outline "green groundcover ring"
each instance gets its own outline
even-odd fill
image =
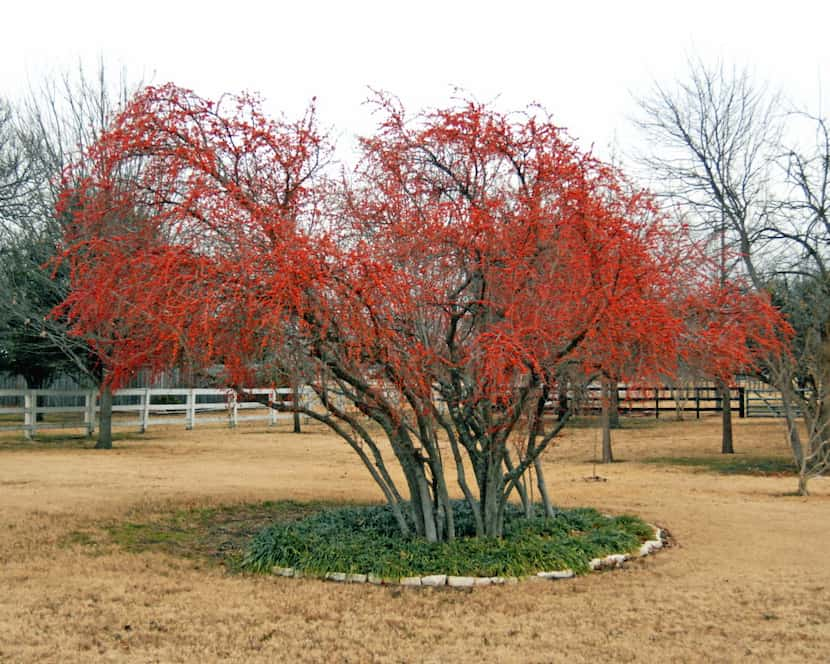
[[[472,513],[465,501],[453,501],[452,506],[457,537],[451,542],[430,543],[420,538],[403,538],[389,506],[352,506],[328,509],[296,522],[270,526],[254,537],[241,566],[248,571],[269,573],[275,571],[286,576],[324,577],[336,580],[379,581],[412,580],[430,577],[438,585],[441,577],[458,578],[501,579],[550,574],[558,569],[565,576],[584,573],[601,566],[620,563],[630,555],[639,555],[663,545],[653,527],[634,515],[609,516],[590,508],[556,510],[553,518],[545,518],[541,506],[535,506],[529,519],[517,506],[509,505],[505,512],[504,534],[501,539],[476,537]]]

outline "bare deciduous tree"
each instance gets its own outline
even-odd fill
[[[766,240],[777,248],[775,255],[776,267],[773,289],[795,330],[792,356],[769,366],[770,373],[782,390],[790,440],[799,474],[799,493],[808,494],[808,480],[830,470],[830,263],[830,129],[826,118],[796,112],[787,117],[793,125],[800,126],[806,123],[812,137],[811,142],[798,144],[794,135],[781,149],[777,162],[783,175],[784,195],[779,202],[776,216],[764,230]],[[807,438],[806,448],[802,443],[796,421],[798,411],[802,415]]]
[[[768,358],[761,376],[780,390],[784,400],[788,438],[799,473],[799,492],[806,495],[808,478],[824,473],[830,465],[830,268],[827,262],[830,243],[828,212],[830,189],[830,134],[826,118],[800,113],[785,113],[783,99],[754,84],[748,72],[691,62],[688,79],[671,89],[656,84],[650,96],[640,100],[641,116],[638,123],[648,137],[651,152],[639,160],[659,185],[659,193],[689,220],[695,219],[698,232],[711,243],[717,267],[715,278],[724,279],[735,272],[742,274],[756,291],[771,293],[795,330],[790,357]],[[723,452],[732,451],[729,411],[724,407]],[[811,127],[813,139],[807,146],[796,140],[805,122]],[[798,419],[800,412],[808,439],[806,447],[802,442]],[[728,404],[728,392],[721,382],[721,398]]]
[[[692,61],[687,81],[677,83],[673,88],[655,85],[650,95],[639,100],[641,114],[638,124],[647,136],[652,151],[639,157],[640,162],[659,185],[658,193],[677,208],[712,245],[717,272],[713,277],[723,282],[738,269],[744,272],[756,289],[762,290],[764,281],[756,266],[756,256],[770,212],[769,191],[771,156],[780,134],[776,113],[779,98],[754,85],[747,71],[730,70],[723,66],[708,68],[703,63]],[[731,419],[729,386],[724,380],[716,380],[723,409],[722,453],[734,453]]]
[[[8,366],[25,375],[28,383],[39,385],[55,371],[68,371],[95,385],[103,385],[102,365],[86,343],[67,333],[66,321],[49,315],[54,306],[66,298],[69,281],[66,268],[54,269],[50,264],[62,240],[65,220],[55,213],[63,172],[106,127],[110,118],[129,96],[130,90],[123,78],[113,85],[102,62],[92,77],[80,66],[77,72],[45,80],[14,107],[0,106],[0,251],[4,252],[0,266],[0,332]],[[101,398],[101,419],[96,447],[108,449],[112,446],[111,427],[111,394],[105,385]]]

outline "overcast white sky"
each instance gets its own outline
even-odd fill
[[[642,94],[655,79],[665,83],[683,75],[688,56],[746,66],[800,104],[817,111],[823,93],[825,113],[830,99],[830,4],[824,0],[776,2],[643,0],[560,2],[501,1],[335,2],[312,0],[284,2],[147,0],[136,2],[84,0],[4,2],[0,35],[0,96],[14,98],[50,72],[61,72],[83,60],[92,70],[100,56],[113,71],[125,66],[130,78],[160,83],[170,80],[209,98],[246,89],[263,93],[270,109],[295,114],[317,95],[322,122],[347,135],[368,132],[373,124],[363,104],[369,86],[397,93],[410,108],[445,103],[458,85],[484,101],[498,97],[503,108],[518,108],[533,100],[544,104],[570,133],[605,156],[615,138],[624,152],[633,135],[627,118],[634,110],[631,94]]]

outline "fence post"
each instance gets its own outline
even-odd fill
[[[26,440],[31,440],[36,430],[36,411],[37,395],[34,390],[26,390],[24,394],[24,436]]]
[[[696,385],[694,389],[695,389],[695,405],[696,419],[700,419],[700,387]]]
[[[307,385],[303,385],[300,390],[300,402],[304,408],[308,408],[310,409],[314,402],[313,403],[314,394],[312,389]],[[305,425],[312,422],[312,418],[306,414],[304,421]],[[448,407],[445,401],[443,403],[444,413],[448,412]]]
[[[229,410],[229,428],[235,428],[237,424],[238,408],[237,392],[232,391],[229,396],[228,410]]]
[[[140,432],[145,433],[149,426],[149,415],[151,396],[150,388],[145,388],[142,398],[140,418]]]
[[[95,429],[96,400],[97,394],[95,390],[88,390],[84,396],[84,422],[86,429],[86,433],[87,437],[92,437],[94,433]]]
[[[196,399],[195,390],[191,388],[187,393],[186,408],[186,429],[191,430],[194,428],[196,415],[195,411],[196,407]]]
[[[314,400],[316,396],[311,388],[307,385],[302,385],[300,391],[300,403],[305,407],[310,409],[314,405],[315,401]],[[312,422],[312,418],[306,414],[304,418],[304,423],[308,424]],[[446,402],[440,402],[444,405],[440,406],[447,412],[447,408]]]
[[[739,418],[745,418],[746,414],[745,397],[746,392],[744,387],[738,387],[739,405]]]
[[[660,406],[659,397],[659,388],[655,388],[655,415],[656,419],[659,419]]]
[[[272,426],[277,424],[277,413],[276,409],[272,407],[275,403],[278,395],[277,391],[275,389],[271,389],[268,394],[269,402],[269,409],[268,424]]]

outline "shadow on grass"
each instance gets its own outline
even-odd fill
[[[727,475],[782,476],[793,476],[797,473],[792,461],[781,457],[745,457],[730,455],[723,455],[716,457],[654,457],[646,459],[642,463],[661,465],[669,465],[695,468],[704,471],[714,472]]]
[[[98,435],[90,437],[83,433],[76,434],[39,434],[28,440],[22,437],[16,438],[0,439],[0,451],[4,450],[73,449],[94,449]],[[139,440],[144,441],[152,440],[152,436],[135,432],[114,432],[112,436],[114,449],[119,442]],[[106,449],[101,451],[105,453]]]
[[[63,546],[77,545],[89,548],[89,553],[93,555],[113,545],[134,553],[154,552],[201,560],[210,564],[222,565],[230,571],[238,571],[240,562],[252,538],[265,528],[276,523],[289,523],[318,512],[332,504],[321,502],[268,501],[259,503],[179,510],[154,520],[117,522],[103,525],[100,530],[77,530],[69,533],[62,541]]]

